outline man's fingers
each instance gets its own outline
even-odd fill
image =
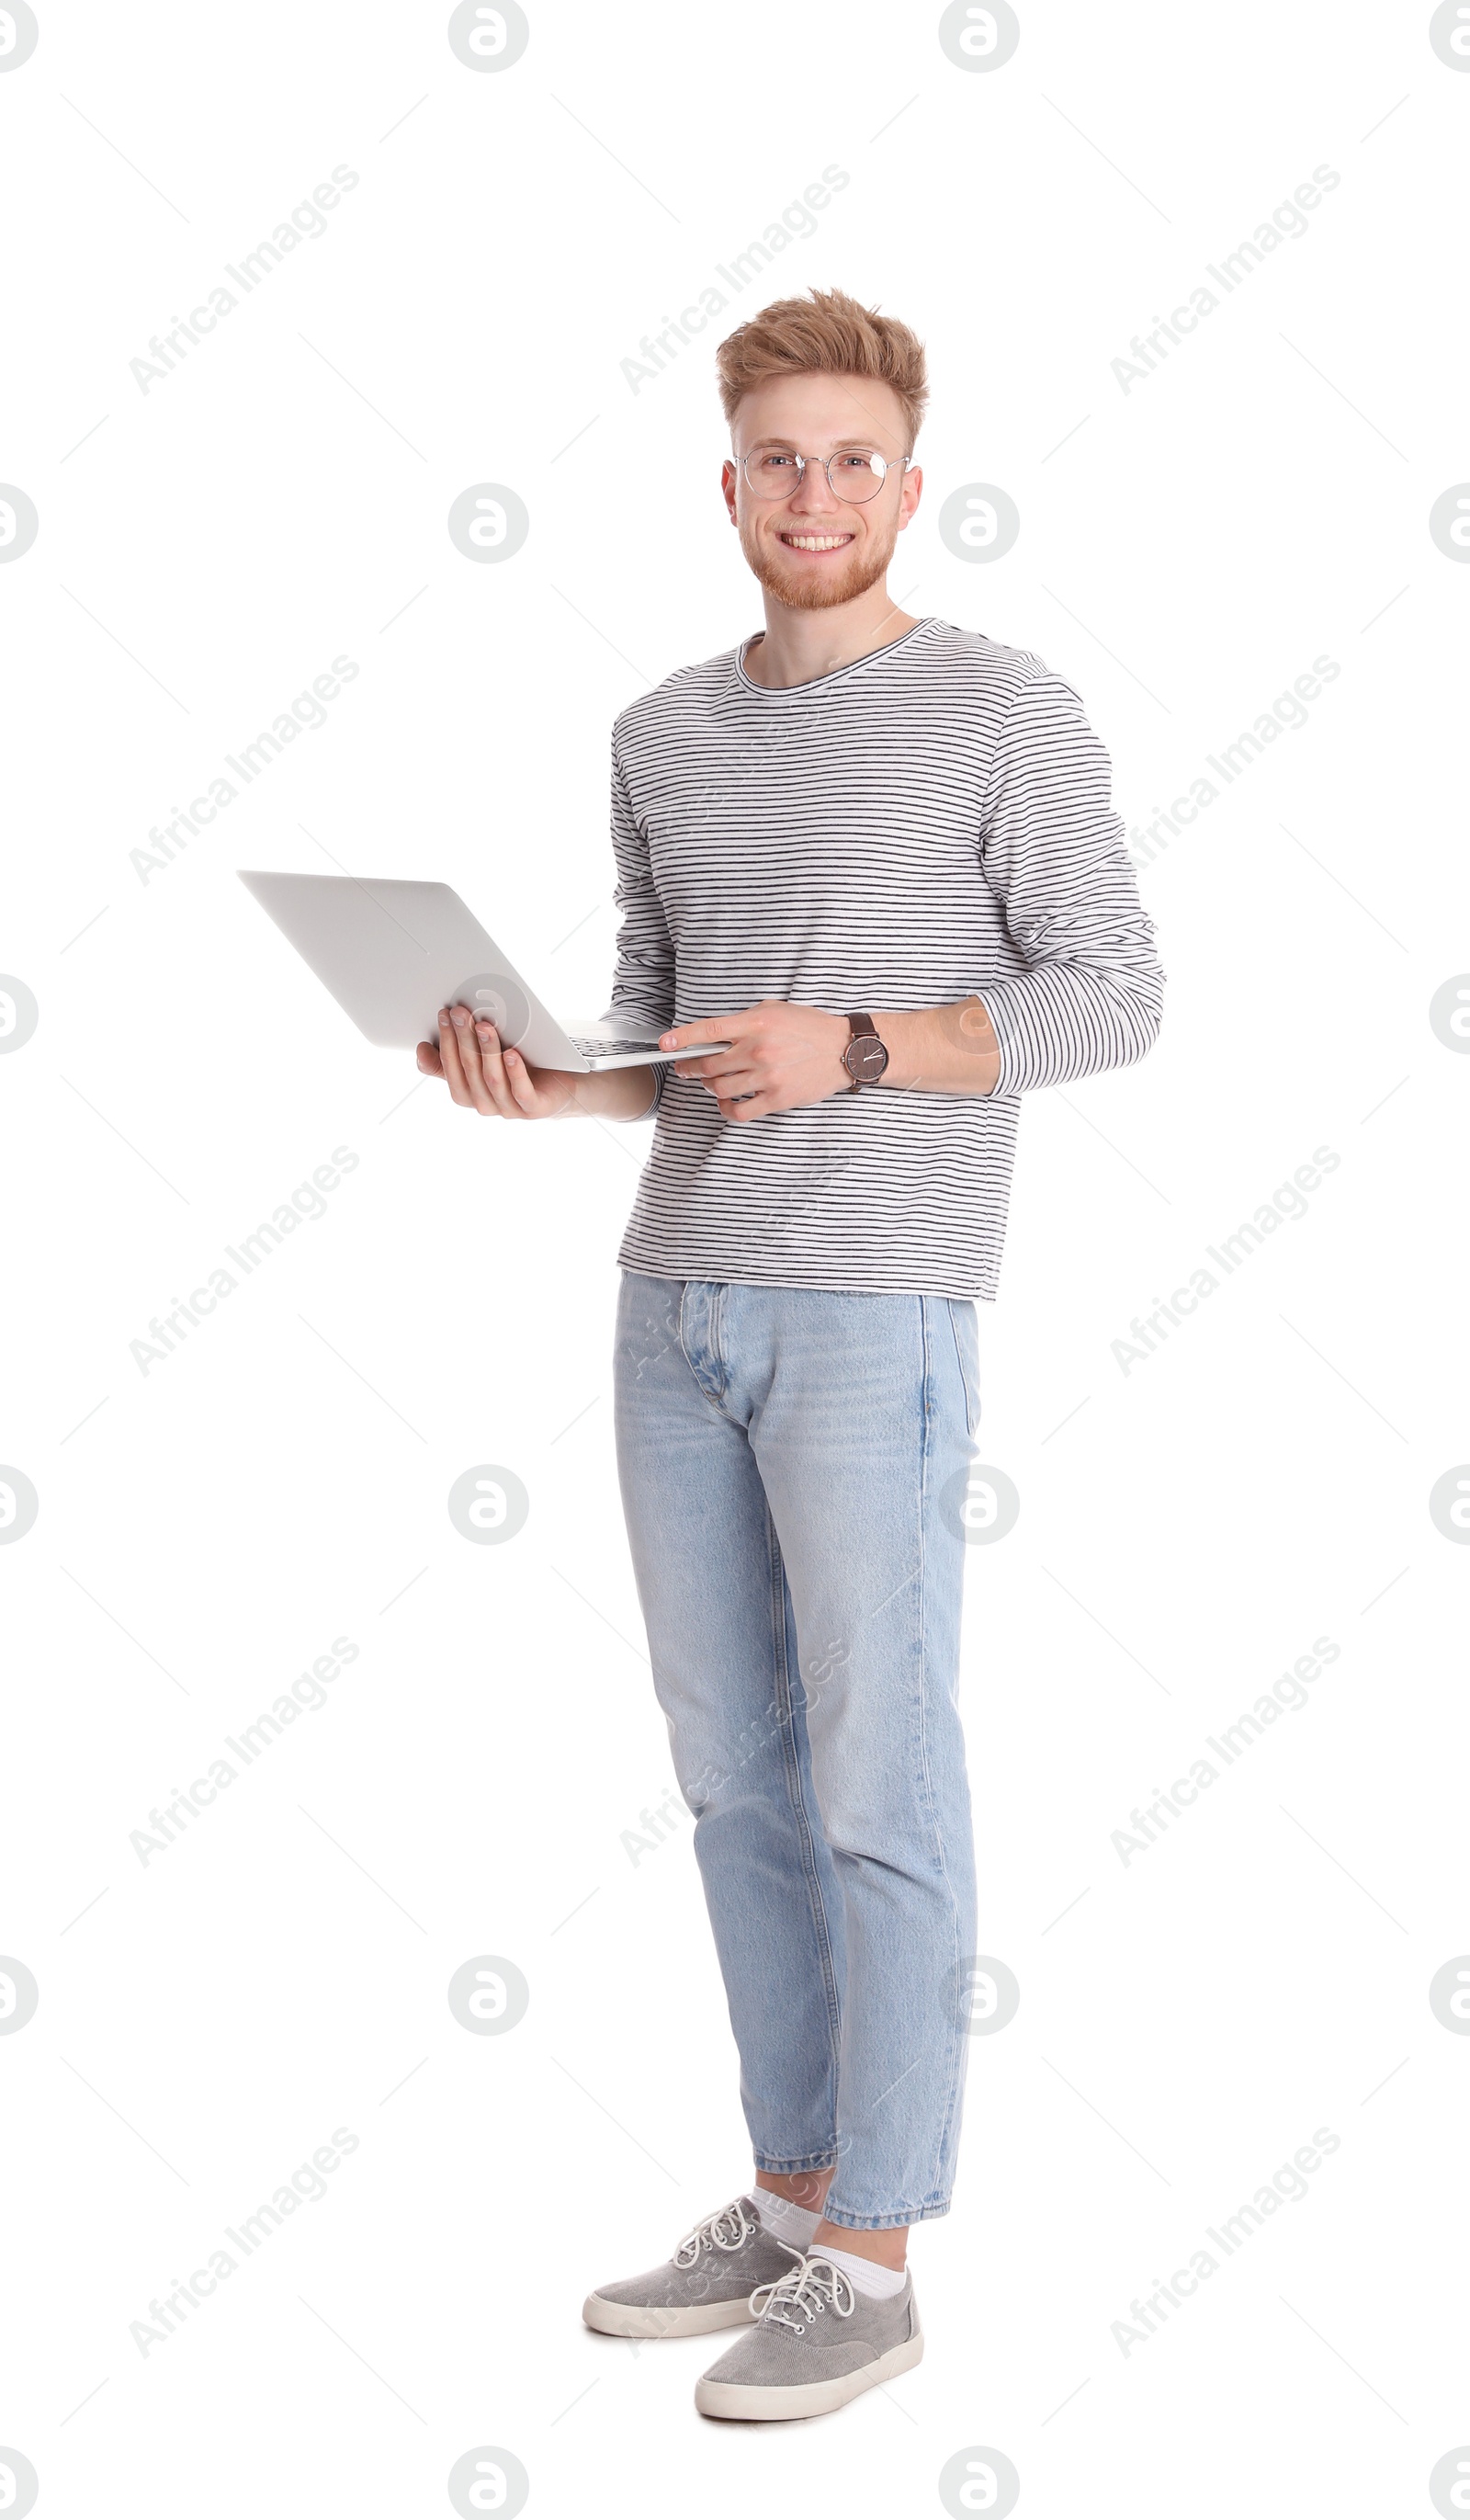
[[[460,1052],[460,1042],[448,1009],[441,1011],[439,1032],[439,1053],[443,1074],[448,1085],[452,1101],[461,1107],[474,1107]]]
[[[493,1108],[499,1116],[518,1116],[517,1108],[508,1081],[502,1046],[497,1028],[488,1018],[481,1017],[475,1020],[473,1027],[484,1083]]]
[[[451,1008],[451,1037],[465,1089],[467,1102],[483,1117],[493,1113],[494,1103],[484,1078],[480,1057],[474,1038],[472,1019],[462,1006]]]
[[[518,1110],[528,1116],[536,1116],[545,1108],[550,1107],[550,1101],[535,1085],[523,1058],[518,1052],[512,1050],[504,1054],[505,1074],[511,1095]]]
[[[474,1025],[484,1082],[494,1109],[499,1116],[515,1118],[522,1115],[511,1088],[498,1030],[487,1018],[479,1018]]]
[[[675,1067],[675,1074],[724,1090],[736,1079],[754,1080],[760,1072],[745,1054],[735,1051],[724,1056],[690,1063],[678,1062]]]
[[[468,1009],[457,1005],[451,1012],[451,1037],[468,1103],[484,1117],[493,1113],[496,1107],[493,1096],[485,1078],[480,1052],[474,1038],[473,1020]]]
[[[503,1053],[503,1065],[507,1087],[513,1103],[519,1111],[529,1114],[533,1113],[539,1099],[523,1060],[512,1050]]]
[[[487,1019],[477,1018],[467,1009],[464,1028],[459,1037],[477,1109],[484,1116],[505,1116],[514,1110],[504,1078],[498,1033]]]
[[[420,1071],[444,1077],[455,1102],[484,1115],[515,1119],[554,1116],[565,1106],[565,1095],[556,1089],[561,1080],[539,1081],[519,1052],[503,1046],[496,1026],[462,1004],[439,1011],[439,1047],[419,1045]]]
[[[678,1050],[696,1047],[701,1042],[735,1040],[742,1025],[753,1011],[747,1011],[747,1015],[734,1015],[709,1018],[671,1028],[660,1037],[658,1045],[662,1050]]]
[[[732,1041],[719,1048],[700,1055],[697,1051],[683,1052],[675,1062],[676,1073],[717,1073],[729,1068],[749,1064],[753,1046],[747,1042]]]

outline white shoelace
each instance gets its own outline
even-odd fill
[[[798,2262],[781,2277],[753,2291],[749,2305],[755,2315],[789,2326],[799,2333],[829,2307],[842,2317],[851,2316],[856,2304],[856,2291],[844,2272],[819,2252],[804,2256],[792,2251]]]
[[[743,2246],[744,2239],[761,2227],[745,2210],[743,2199],[737,2198],[694,2226],[679,2244],[672,2263],[685,2269],[695,2264],[703,2246],[727,2252],[733,2252]]]

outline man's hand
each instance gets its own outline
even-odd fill
[[[502,1047],[496,1027],[462,1004],[439,1010],[439,1047],[420,1042],[417,1055],[420,1072],[445,1079],[453,1102],[487,1116],[526,1119],[557,1117],[573,1102],[579,1078],[570,1072],[530,1068],[515,1049]]]
[[[730,1049],[676,1063],[675,1073],[701,1081],[716,1099],[722,1117],[734,1122],[749,1121],[773,1112],[813,1104],[850,1089],[851,1082],[841,1058],[851,1035],[847,1016],[770,999],[740,1012],[676,1027],[660,1037],[660,1049],[694,1050],[701,1042],[728,1041]]]
[[[419,1043],[416,1061],[422,1074],[443,1078],[455,1103],[482,1115],[525,1120],[583,1116],[627,1121],[648,1115],[654,1099],[654,1072],[646,1065],[583,1072],[532,1067],[515,1048],[502,1044],[496,1026],[462,1003],[439,1011],[439,1044]]]
[[[852,1035],[847,1016],[776,1001],[763,1001],[749,1010],[675,1028],[660,1037],[660,1048],[695,1051],[701,1041],[729,1040],[731,1050],[677,1063],[676,1073],[696,1078],[715,1096],[723,1117],[737,1122],[819,1102],[850,1089],[851,1080],[841,1058]],[[982,1098],[995,1091],[1001,1073],[1001,1051],[988,1009],[978,996],[953,1004],[913,1011],[869,1010],[878,1036],[890,1054],[886,1070],[871,1091],[914,1090]]]

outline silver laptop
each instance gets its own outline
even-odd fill
[[[438,1009],[462,1002],[493,1020],[504,1045],[516,1047],[532,1066],[581,1072],[666,1061],[680,1054],[659,1051],[655,1026],[612,1012],[600,1017],[557,1019],[450,885],[434,882],[239,870],[241,880],[370,1042],[400,1049],[438,1039]]]

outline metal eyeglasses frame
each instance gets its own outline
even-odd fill
[[[803,485],[808,462],[815,462],[824,470],[832,498],[844,504],[868,504],[885,488],[888,474],[896,470],[902,476],[915,462],[912,454],[889,462],[874,449],[867,448],[860,450],[883,468],[874,488],[862,499],[855,500],[834,486],[830,468],[832,463],[859,450],[841,447],[827,458],[809,457],[785,448],[765,450],[788,455],[798,469],[792,489],[780,492],[780,497],[790,497]],[[768,496],[754,485],[748,472],[749,454],[743,456],[733,453],[729,460],[736,467],[753,498],[764,499]]]

